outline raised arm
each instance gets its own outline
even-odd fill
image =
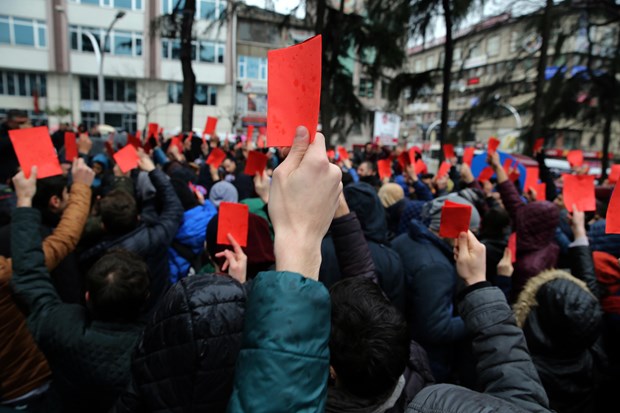
[[[569,246],[569,258],[571,274],[585,282],[591,292],[600,300],[601,294],[601,288],[596,278],[591,249],[590,251],[589,242],[585,228],[585,216],[584,212],[580,211],[574,205],[573,211],[570,217],[571,221],[571,227],[574,237],[574,241]]]
[[[503,203],[513,222],[516,223],[516,217],[519,209],[526,205],[521,198],[513,182],[510,182],[500,162],[499,156],[496,151],[494,154],[489,156],[487,161],[495,171],[497,178],[497,189],[501,196]]]

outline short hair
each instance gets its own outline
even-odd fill
[[[8,111],[7,112],[7,119],[23,118],[27,118],[29,116],[28,115],[27,111],[19,109],[12,109]]]
[[[391,304],[379,286],[370,279],[362,277],[353,277],[336,282],[330,289],[332,308],[332,327],[330,339],[330,363],[335,370],[339,380],[344,389],[354,395],[367,399],[383,395],[393,390],[404,371],[409,358],[409,332],[404,316]]]
[[[138,220],[138,210],[136,201],[133,196],[125,191],[116,189],[112,191],[100,200],[99,207],[101,218],[107,232],[113,235],[123,235],[133,230],[137,226]]]
[[[138,255],[124,250],[113,250],[100,258],[90,269],[86,277],[86,285],[90,300],[89,306],[96,319],[108,321],[132,321],[138,317],[148,297],[150,282],[148,266]]]
[[[36,180],[36,184],[37,186],[36,193],[32,201],[33,207],[41,211],[47,210],[49,205],[49,200],[54,196],[62,198],[65,188],[67,188],[68,181],[66,177],[59,175]]]
[[[374,162],[367,160],[366,160],[362,162],[361,161],[360,166],[363,164],[367,164],[370,170],[374,172],[377,172],[377,166]]]

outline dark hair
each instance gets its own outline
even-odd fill
[[[113,190],[100,200],[99,207],[101,218],[107,232],[114,235],[122,235],[128,233],[136,227],[138,222],[138,211],[136,202],[133,196],[122,190]]]
[[[497,239],[501,239],[505,237],[505,230],[510,224],[510,217],[507,211],[503,208],[496,207],[487,211],[481,222],[480,237],[482,238]]]
[[[138,255],[124,250],[115,250],[107,253],[98,260],[88,272],[86,278],[86,287],[89,294],[90,301],[89,305],[95,318],[108,321],[131,321],[137,318],[148,297],[150,283],[148,267]]]
[[[62,198],[64,189],[67,188],[68,181],[66,177],[58,175],[60,176],[54,176],[41,179],[38,179],[36,184],[37,186],[36,193],[32,201],[34,207],[41,211],[47,210],[49,205],[49,200],[54,196]]]
[[[7,112],[7,119],[21,118],[28,117],[28,115],[27,111],[18,109],[12,109],[8,111]]]
[[[368,160],[366,160],[362,162],[361,161],[360,166],[363,164],[367,164],[371,171],[376,172],[377,172],[377,167],[376,163]]]
[[[199,205],[198,201],[196,197],[189,187],[189,182],[183,180],[178,178],[172,178],[170,181],[185,211],[187,211]]]
[[[342,386],[351,394],[367,399],[382,395],[392,391],[403,373],[409,358],[409,334],[406,322],[403,316],[388,300],[378,285],[369,279],[361,277],[353,277],[336,282],[330,289],[332,308],[332,327],[330,339],[330,363],[334,369]]]

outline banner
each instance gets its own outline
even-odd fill
[[[389,113],[376,111],[375,113],[373,135],[373,140],[380,143],[382,145],[394,145],[398,143],[400,124],[400,116]]]

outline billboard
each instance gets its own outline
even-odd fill
[[[377,111],[375,113],[373,135],[374,141],[379,143],[382,145],[394,145],[398,143],[400,124],[401,119],[400,116],[390,113]]]

